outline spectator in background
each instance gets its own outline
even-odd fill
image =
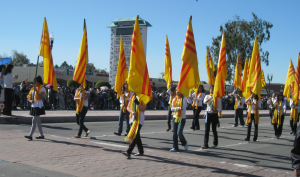
[[[7,67],[7,68],[4,73],[4,78],[5,96],[5,107],[2,114],[11,116],[12,105],[13,97],[13,83],[15,83],[18,77],[18,75],[13,76],[12,73],[11,73],[14,67],[12,64],[9,64]]]
[[[58,87],[58,94],[57,92],[58,96],[59,104],[59,109],[63,109],[65,105],[64,98],[64,94],[62,89],[60,88],[62,87]]]
[[[19,98],[20,89],[18,85],[14,85],[13,91],[14,89],[13,97],[14,95],[14,101],[15,105],[14,105],[13,109],[17,109],[18,105],[19,107],[20,101],[20,96]]]
[[[107,94],[105,90],[102,92],[102,96],[101,97],[103,101],[102,103],[104,103],[102,105],[102,109],[105,110],[106,110],[106,98]]]
[[[6,69],[6,66],[4,65],[0,65],[0,83],[4,83],[3,78],[4,73]]]
[[[26,98],[27,94],[27,86],[25,81],[22,81],[22,84],[20,86],[21,92],[22,96],[21,94],[22,102],[21,109],[26,109],[27,105],[27,96]]]

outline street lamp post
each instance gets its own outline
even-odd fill
[[[270,82],[271,82],[273,78],[273,74],[269,75],[270,74],[267,74],[267,78],[269,82],[269,92],[271,95],[270,88]]]
[[[50,36],[50,41],[51,49],[52,51],[54,40],[55,36],[54,38],[53,31]]]

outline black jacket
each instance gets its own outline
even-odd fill
[[[300,169],[300,126],[298,126],[296,133],[294,142],[293,147],[291,151],[292,167],[292,168],[296,169]]]

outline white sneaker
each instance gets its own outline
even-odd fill
[[[184,146],[185,150],[188,150],[188,144],[187,144]]]
[[[231,126],[234,127],[238,127],[235,125]]]
[[[244,125],[241,125],[241,127],[244,127]]]
[[[169,151],[172,152],[178,152],[173,148]]]

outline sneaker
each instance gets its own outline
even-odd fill
[[[176,151],[173,147],[170,151],[171,152],[177,152],[177,149]]]
[[[137,156],[143,156],[145,154],[137,153],[133,155]]]
[[[130,153],[129,155],[126,151],[122,151],[122,154],[128,158],[129,160],[130,157]]]
[[[204,145],[203,144],[202,149],[207,149],[209,147]]]
[[[46,137],[42,136],[38,136],[38,137],[35,138],[37,139],[44,139]]]
[[[246,138],[245,137],[245,141],[250,141],[250,139]]]
[[[32,137],[30,136],[23,136],[26,138],[30,140],[32,140]]]
[[[114,134],[120,136],[122,134],[118,132],[114,132]]]
[[[244,127],[244,125],[241,125],[241,127]]]
[[[217,145],[213,145],[212,148],[217,148]]]
[[[188,150],[188,144],[187,144],[184,146],[185,150]]]
[[[238,127],[235,125],[231,126],[234,127]]]

